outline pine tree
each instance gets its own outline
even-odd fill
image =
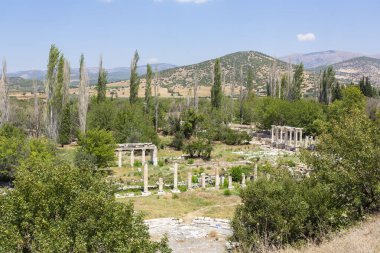
[[[71,142],[71,116],[70,105],[68,102],[64,107],[62,113],[60,121],[60,125],[58,139],[58,143],[62,145],[62,146]]]
[[[130,97],[129,102],[130,100],[130,104],[134,104],[137,102],[138,98],[138,94],[140,79],[139,81],[137,70],[139,58],[139,54],[138,54],[137,50],[136,50],[133,58],[131,63],[131,67],[130,86]]]
[[[214,66],[214,82],[211,91],[211,103],[213,108],[220,108],[221,106],[222,97],[221,76],[221,71],[220,60],[218,59],[216,59]]]
[[[365,77],[363,76],[359,83],[359,87],[364,96],[371,97],[376,96],[376,90],[373,88],[370,80],[369,77]]]
[[[151,83],[152,85],[153,73],[152,68],[150,64],[147,64],[146,84],[145,89],[145,112],[148,112],[148,109],[150,106],[152,94],[151,88],[152,90]]]
[[[106,90],[107,78],[107,74],[106,70],[102,67],[102,56],[100,59],[99,67],[98,80],[96,88],[97,90],[97,102],[99,103],[105,101],[106,97]]]
[[[9,117],[9,107],[8,90],[6,74],[7,70],[6,69],[6,62],[4,59],[3,63],[2,74],[0,81],[0,126],[8,121]]]
[[[84,60],[84,58],[83,53],[80,58],[80,70],[79,91],[78,107],[79,115],[79,119],[80,131],[85,134],[86,128],[86,122],[88,106],[89,89],[88,84],[88,75]]]

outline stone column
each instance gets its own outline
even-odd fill
[[[303,136],[303,130],[304,129],[300,128],[300,132],[299,130],[300,134],[299,138],[301,138],[299,140],[302,146],[303,139],[302,134]]]
[[[283,127],[280,127],[280,142],[282,145],[283,141]]]
[[[224,188],[224,184],[225,178],[224,176],[221,176],[221,182],[222,188]]]
[[[205,173],[201,173],[201,188],[204,189],[206,188]]]
[[[228,176],[228,189],[233,189],[234,187],[232,183],[232,176]]]
[[[159,178],[159,189],[157,195],[164,195],[165,193],[163,190],[163,178]]]
[[[254,168],[254,180],[255,182],[258,178],[257,163]]]
[[[145,164],[146,160],[145,153],[145,149],[142,150],[142,155],[141,160],[142,164]]]
[[[156,145],[153,150],[151,152],[151,158],[153,165],[154,166],[158,166],[158,151]]]
[[[219,189],[220,187],[220,183],[219,170],[220,169],[216,168],[215,179],[215,189]]]
[[[178,165],[176,162],[174,165],[174,175],[173,188],[172,192],[175,193],[180,193],[179,189],[178,188]]]
[[[134,150],[132,150],[131,153],[130,160],[130,164],[132,168],[134,165]]]
[[[299,128],[295,128],[295,136],[294,147],[297,148],[298,144],[298,134]]]
[[[118,167],[121,168],[122,166],[122,151],[120,150],[118,150]]]
[[[151,192],[149,192],[148,187],[148,164],[144,164],[144,169],[143,173],[144,172],[143,176],[144,184],[144,190],[142,194],[143,196],[147,196],[151,195]]]
[[[242,180],[241,187],[245,188],[246,186],[246,177],[244,173],[242,173]]]
[[[192,175],[189,171],[187,179],[187,184],[188,190],[192,190]]]
[[[271,142],[273,145],[274,140],[274,136],[275,126],[274,125],[270,126],[272,127],[271,130]]]

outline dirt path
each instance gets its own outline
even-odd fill
[[[323,243],[319,246],[311,245],[303,249],[298,250],[292,249],[288,249],[277,252],[280,253],[334,253],[338,252],[351,253],[380,253],[380,214],[372,217],[365,221],[338,235],[331,240]]]

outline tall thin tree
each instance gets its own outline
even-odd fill
[[[137,70],[139,58],[139,54],[138,54],[137,50],[136,50],[133,58],[131,64],[130,86],[130,99],[129,97],[130,104],[134,104],[136,103],[138,99],[138,95],[139,85],[140,81],[138,75]]]
[[[88,106],[89,91],[88,82],[88,75],[84,59],[84,55],[82,54],[80,58],[80,71],[79,92],[78,105],[79,117],[80,131],[83,133],[87,132],[86,131],[86,121]]]
[[[6,61],[4,59],[2,69],[2,75],[0,81],[0,125],[4,124],[4,123],[8,122],[9,118],[9,108],[8,89],[6,73],[7,73]]]
[[[221,70],[220,59],[216,59],[215,61],[214,68],[214,75],[213,85],[211,91],[211,103],[213,108],[220,108],[221,106],[222,99],[223,93],[222,95],[221,78]]]
[[[155,100],[155,129],[157,133],[158,131],[158,111],[159,107],[158,92],[159,75],[159,74],[156,67],[155,72],[155,80],[154,84],[155,90],[154,88]]]
[[[54,140],[58,139],[57,138],[58,130],[58,113],[57,111],[58,105],[54,99],[57,99],[56,92],[58,82],[57,77],[57,72],[58,64],[60,57],[60,53],[57,47],[53,43],[50,48],[49,54],[49,58],[47,67],[47,71],[45,83],[46,97],[46,128],[48,137]]]
[[[106,97],[106,91],[107,77],[107,73],[105,69],[103,68],[102,63],[102,57],[101,55],[99,63],[98,78],[97,87],[96,85],[97,93],[97,102],[99,103],[105,101]]]
[[[147,113],[149,110],[151,101],[152,93],[152,85],[153,73],[152,68],[150,64],[147,64],[146,82],[145,91],[145,97],[144,101],[145,105],[145,112]]]

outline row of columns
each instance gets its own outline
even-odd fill
[[[271,134],[271,144],[277,146],[277,147],[284,146],[284,148],[297,148],[303,145],[303,128],[299,128],[286,126],[280,126],[272,125]]]
[[[157,166],[158,164],[158,152],[156,147],[153,149],[151,149],[151,161],[154,166]],[[118,154],[118,167],[121,168],[123,164],[122,163],[122,156],[123,152],[121,148],[117,150]],[[134,167],[135,160],[134,151],[136,150],[131,150],[130,159],[130,166]],[[142,149],[141,163],[144,164],[146,163],[146,150],[144,149]]]
[[[144,167],[143,174],[144,172],[143,179],[144,183],[142,196],[147,196],[152,195],[148,188],[148,165],[144,163]],[[170,192],[176,193],[180,193],[180,190],[178,188],[178,166],[177,162],[174,166],[174,173],[173,188]],[[224,176],[219,176],[219,171],[220,170],[216,169],[215,174],[215,189],[220,189],[220,183],[223,187],[225,178]],[[163,189],[164,187],[164,183],[163,178],[159,178],[158,184],[158,191],[157,195],[164,195],[165,193]],[[192,173],[189,172],[187,176],[187,184],[188,190],[192,190],[193,187],[192,182]],[[206,190],[206,174],[201,172],[201,188]],[[246,179],[247,181],[246,174],[242,173],[241,187],[246,187]],[[233,189],[234,187],[232,181],[232,176],[228,176],[228,189]],[[258,179],[257,178],[257,164],[254,169],[254,180]]]

